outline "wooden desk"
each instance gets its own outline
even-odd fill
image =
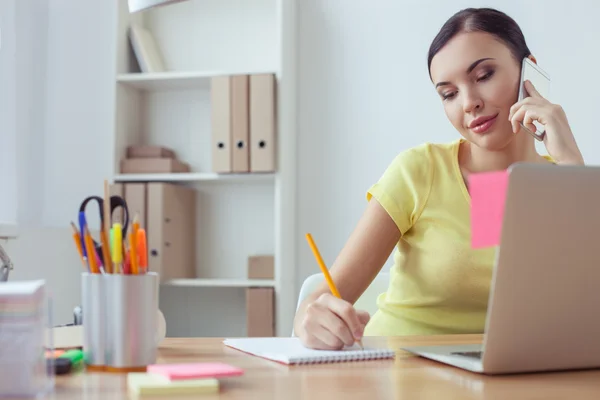
[[[222,380],[220,394],[194,397],[204,399],[328,399],[365,399],[369,400],[388,399],[523,399],[528,398],[559,399],[598,399],[600,395],[600,370],[490,377],[475,374],[410,355],[399,350],[395,360],[373,361],[303,366],[287,366],[245,354],[224,346],[221,339],[203,338],[199,339],[165,339],[159,351],[159,362],[200,362],[219,361],[242,367],[247,371],[244,376]],[[80,373],[73,376],[57,377],[55,394],[50,398],[63,399],[128,399],[125,376],[106,373]],[[426,344],[480,343],[481,335],[459,335],[442,337],[365,338],[364,345],[397,348],[405,345]]]

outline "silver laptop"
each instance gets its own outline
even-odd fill
[[[500,374],[596,368],[600,366],[600,167],[563,166],[536,164],[515,164],[509,171],[509,180],[500,245],[497,250],[484,336],[483,345],[427,346],[404,347],[403,350],[434,360],[478,373]]]

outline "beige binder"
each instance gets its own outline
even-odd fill
[[[232,172],[238,173],[249,172],[249,79],[249,75],[237,75],[231,77],[231,111],[230,109],[231,121],[232,153]]]
[[[231,172],[232,168],[231,133],[231,80],[229,76],[217,76],[212,78],[211,83],[211,141],[212,149],[211,153],[212,159],[212,172],[223,173]]]
[[[271,337],[275,336],[274,303],[274,288],[248,288],[246,291],[246,297],[247,337]]]
[[[271,172],[275,171],[276,127],[276,80],[274,74],[255,74],[250,76],[250,172]]]
[[[146,229],[147,225],[146,219],[147,217],[147,192],[146,183],[126,183],[124,186],[124,197],[129,210],[130,226],[137,213],[140,227]]]
[[[159,274],[161,282],[174,279],[196,278],[195,261],[196,191],[192,188],[181,185],[164,183],[147,183],[147,216],[148,264],[149,270]]]

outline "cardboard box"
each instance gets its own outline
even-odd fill
[[[125,174],[148,173],[181,173],[190,172],[190,166],[176,159],[164,158],[137,158],[135,159],[126,159],[121,161],[121,173]]]
[[[275,336],[275,300],[273,288],[246,288],[247,326],[247,337],[271,337]]]
[[[175,152],[168,148],[162,146],[144,145],[136,145],[134,146],[129,146],[127,149],[126,158],[130,159],[133,158],[168,158],[175,159],[176,157]]]
[[[248,279],[274,279],[274,256],[270,255],[257,255],[248,257]]]

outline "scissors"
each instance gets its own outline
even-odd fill
[[[13,265],[11,260],[6,252],[0,244],[0,282],[6,282],[8,279],[10,270],[14,269],[13,268]]]
[[[101,226],[104,226],[104,222],[106,217],[104,214],[104,198],[97,196],[90,196],[85,198],[81,204],[79,210],[79,223],[80,227],[81,243],[85,243],[84,238],[84,227],[87,226],[87,220],[85,216],[86,207],[90,201],[94,201],[97,203],[99,210]],[[129,221],[129,211],[126,200],[123,197],[114,195],[110,197],[110,215],[109,217],[112,221],[112,216],[115,210],[121,207],[124,212],[124,221],[122,231],[124,236],[126,237]],[[103,265],[107,265],[104,259],[102,249],[102,245],[94,240],[94,247]],[[82,246],[83,257],[87,257],[85,246]],[[109,252],[106,254],[110,254],[110,250]]]

